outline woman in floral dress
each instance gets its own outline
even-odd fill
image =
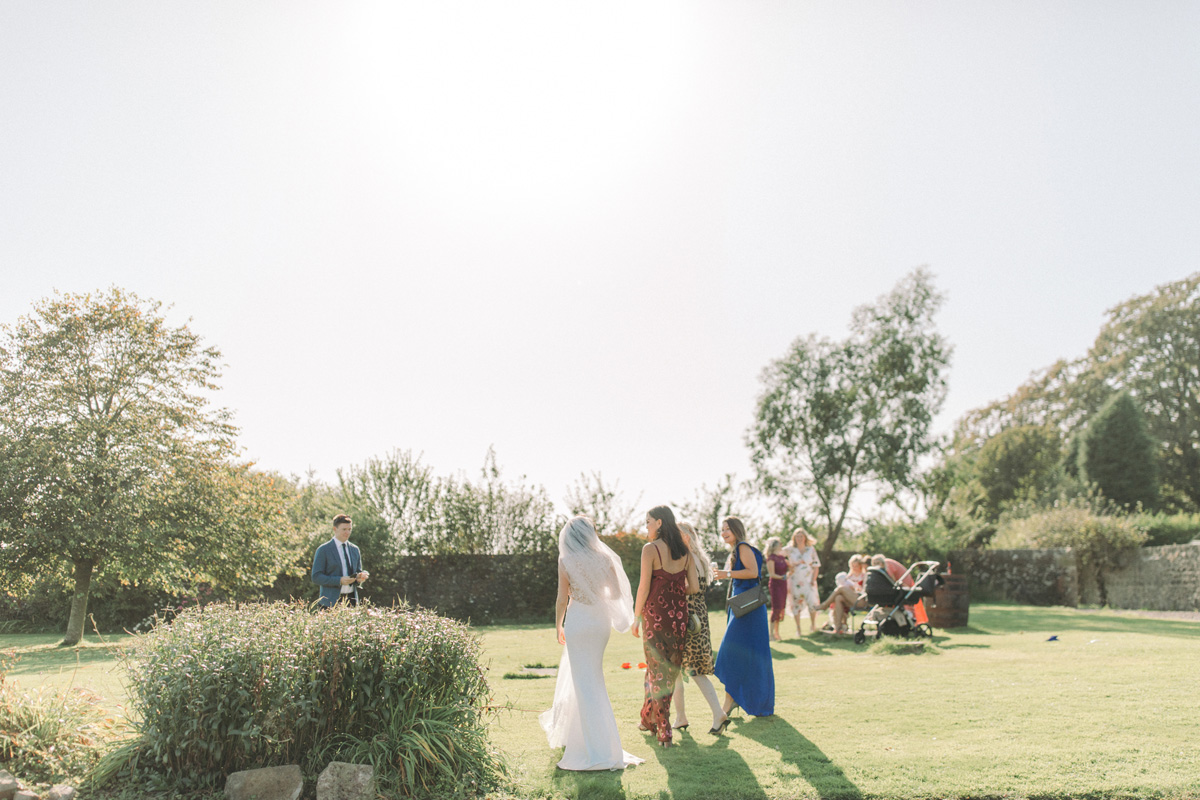
[[[820,605],[817,586],[817,580],[819,575],[820,561],[815,549],[816,540],[802,528],[794,532],[791,546],[784,548],[783,553],[789,564],[790,611],[794,617],[796,623],[798,636],[801,635],[801,609],[806,608],[810,617],[810,630],[816,631],[816,616]]]
[[[633,636],[642,638],[647,667],[645,677],[645,697],[641,713],[641,730],[654,732],[660,745],[666,747],[672,745],[672,730],[670,722],[670,705],[676,679],[682,664],[688,615],[687,594],[699,591],[696,565],[684,544],[672,511],[664,505],[649,511],[646,519],[649,542],[642,549],[640,578],[634,609]]]

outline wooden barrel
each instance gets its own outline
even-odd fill
[[[944,575],[945,584],[936,588],[932,606],[928,610],[930,625],[936,628],[953,628],[968,626],[969,606],[970,597],[967,576],[959,574]]]

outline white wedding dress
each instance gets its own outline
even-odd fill
[[[566,747],[557,767],[567,770],[618,770],[644,761],[623,750],[603,675],[603,656],[614,626],[629,628],[632,621],[632,608],[627,580],[616,556],[591,533],[577,534],[572,546],[588,548],[591,552],[565,552],[566,527],[559,540],[563,563],[571,582],[570,599],[564,622],[565,645],[558,669],[553,706],[538,717],[552,747]],[[601,554],[596,546],[608,552]]]

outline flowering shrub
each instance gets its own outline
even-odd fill
[[[210,787],[236,770],[298,762],[312,775],[333,759],[373,763],[382,786],[410,794],[487,789],[503,774],[502,763],[487,742],[485,727],[489,690],[480,660],[480,643],[465,625],[420,610],[339,607],[315,613],[302,604],[271,603],[234,606],[218,604],[182,610],[173,620],[140,637],[131,652],[132,704],[140,716],[139,739],[124,757],[180,788]]]

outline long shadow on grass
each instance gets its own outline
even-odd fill
[[[659,747],[651,737],[646,737],[658,761],[667,773],[669,794],[673,798],[685,798],[689,800],[766,800],[766,795],[748,764],[731,746],[731,737],[727,735],[713,737],[705,732],[698,734],[702,737],[699,741],[677,730],[674,739],[676,746],[665,748]]]
[[[579,800],[622,800],[626,797],[622,781],[622,771],[573,772],[555,768],[555,774],[553,780],[556,789],[568,798],[579,798]]]
[[[15,657],[6,659],[5,669],[12,676],[46,673],[70,672],[77,667],[106,662],[114,662],[121,656],[121,649],[118,645],[108,646],[91,646],[79,648],[62,648],[55,645],[42,645],[31,648],[17,650]]]
[[[811,785],[823,800],[862,800],[861,790],[847,778],[841,768],[835,764],[813,743],[778,715],[767,717],[757,717],[738,723],[734,729],[736,735],[745,736],[767,747],[779,750],[782,761],[795,766],[799,773],[798,777]]]
[[[795,646],[812,655],[828,656],[838,651],[852,652],[860,649],[853,642],[853,636],[831,636],[823,634],[810,634],[799,639],[787,639],[782,642],[777,642],[774,646]]]
[[[993,633],[1044,632],[1056,634],[1073,631],[1111,632],[1195,639],[1200,633],[1200,623],[1187,621],[1109,615],[1060,607],[1033,608],[1025,607],[991,607],[979,615],[979,622],[987,626]]]

